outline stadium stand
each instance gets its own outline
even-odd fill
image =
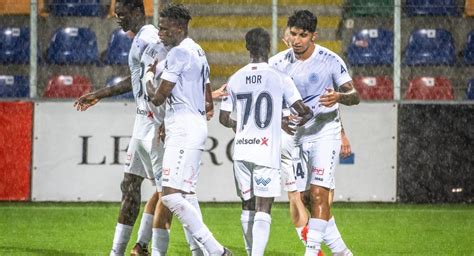
[[[404,63],[409,66],[424,65],[455,65],[455,50],[453,37],[449,31],[442,29],[420,29],[412,32],[407,46],[405,50],[405,58]]]
[[[63,75],[56,75],[50,78],[44,92],[43,97],[48,98],[77,98],[82,95],[91,91],[92,90],[92,86],[89,78],[78,75],[71,76]]]
[[[98,62],[98,50],[95,32],[87,28],[67,27],[65,28],[58,28],[52,37],[47,53],[47,59],[48,63],[57,64],[93,64]]]
[[[29,46],[30,48],[29,39],[30,33],[28,27],[8,27],[4,28],[0,28],[0,64],[27,64],[29,61]]]
[[[454,100],[453,93],[451,82],[445,77],[418,77],[411,80],[407,91],[405,95],[405,100]]]
[[[472,100],[474,100],[474,78],[468,81],[467,92],[467,99]]]
[[[458,16],[460,15],[459,11],[457,7],[457,0],[406,0],[405,7],[405,11],[406,15],[411,16]]]
[[[106,82],[107,87],[109,87],[116,86],[120,81],[124,79],[124,77],[120,76],[112,76],[108,78]],[[119,95],[112,97],[115,99],[121,99],[132,100],[134,99],[133,92],[134,91],[132,91]]]
[[[27,77],[23,76],[10,76],[0,75],[0,98],[10,98],[8,97],[17,98],[22,98],[29,97],[29,82]]]
[[[346,12],[349,17],[358,16],[393,16],[393,12],[394,0],[349,0],[346,2],[347,6],[347,12]]]
[[[132,41],[122,29],[117,29],[112,32],[108,45],[104,60],[104,63],[110,65],[128,65],[128,53],[131,47]]]
[[[353,79],[354,85],[358,92],[361,99],[364,100],[393,100],[393,85],[392,81],[389,77],[385,76],[379,76],[375,77],[369,76],[354,76]]]
[[[348,48],[348,57],[350,65],[391,65],[393,62],[393,32],[382,29],[364,29],[354,33],[350,44]]]
[[[100,16],[102,13],[101,9],[100,0],[53,0],[50,6],[50,10],[52,15],[57,16]]]
[[[474,16],[474,0],[465,0],[465,9],[464,7],[465,12],[464,12],[466,16]]]
[[[465,63],[470,65],[474,65],[474,30],[473,30],[468,34],[468,38],[465,46],[463,56],[464,54],[464,61]]]

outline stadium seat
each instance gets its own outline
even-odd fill
[[[109,87],[115,86],[125,77],[118,76],[113,76],[108,78],[106,83],[108,88]],[[118,99],[122,99],[133,100],[134,98],[133,91],[131,91],[114,97],[112,98]]]
[[[118,29],[113,31],[108,44],[108,48],[105,56],[104,63],[111,65],[128,65],[128,55],[132,42],[132,41],[122,29]]]
[[[474,65],[474,30],[473,30],[468,34],[468,38],[464,49],[464,61],[465,63],[470,65]]]
[[[66,28],[61,28],[57,29],[52,38],[47,53],[47,57],[48,63],[55,64],[93,64],[98,62],[98,51],[96,37],[94,32],[87,28],[68,27]]]
[[[44,92],[43,97],[50,98],[77,98],[82,95],[91,91],[92,87],[90,80],[88,78],[78,75],[71,76],[61,75],[57,75],[50,78]]]
[[[27,77],[21,76],[10,76],[0,75],[0,98],[12,97],[16,98],[20,98],[29,97],[29,82]]]
[[[382,29],[363,29],[363,30],[356,32],[352,37],[351,43],[348,48],[348,53],[349,63],[353,65],[391,65],[393,62],[393,33],[390,31]]]
[[[0,64],[25,64],[29,63],[29,46],[30,48],[29,39],[30,34],[28,28],[24,27],[21,28],[17,27],[9,27],[5,28],[0,28]]]
[[[347,14],[350,16],[389,16],[387,17],[393,16],[394,8],[394,0],[347,0],[347,8],[348,6]]]
[[[404,63],[409,66],[422,65],[455,65],[455,52],[454,41],[451,33],[443,29],[420,29],[412,32],[407,46],[405,50],[405,56]]]
[[[474,100],[474,78],[468,81],[467,94],[467,99],[472,100]]]
[[[468,16],[474,16],[474,0],[465,0],[465,15]]]
[[[459,16],[460,13],[457,7],[457,0],[406,0],[405,7],[405,13],[409,16]]]
[[[51,13],[56,16],[100,16],[102,12],[101,11],[100,0],[53,0],[50,6]]]
[[[353,79],[354,85],[359,94],[360,98],[363,100],[393,100],[393,85],[392,81],[389,77],[385,76],[372,77],[366,76],[355,76]]]
[[[451,82],[447,78],[443,77],[418,77],[410,81],[408,89],[405,95],[405,99],[410,100],[454,100]]]

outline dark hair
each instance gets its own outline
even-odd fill
[[[188,9],[179,3],[178,5],[169,5],[164,8],[160,13],[160,17],[172,19],[178,22],[178,24],[182,25],[187,26],[188,23],[192,18]]]
[[[307,10],[298,10],[300,11],[295,11],[293,15],[288,18],[287,26],[290,27],[296,27],[305,30],[305,31],[314,32],[316,31],[317,23],[317,17],[311,12]]]
[[[119,2],[123,4],[123,6],[124,6],[131,11],[137,8],[140,8],[142,12],[142,14],[145,14],[144,7],[144,5],[143,0],[117,0],[117,2]]]
[[[260,28],[254,28],[248,31],[245,36],[246,44],[246,48],[250,53],[251,55],[258,56],[267,56],[270,50],[270,37],[269,33],[262,28],[258,27]]]

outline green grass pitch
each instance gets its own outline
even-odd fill
[[[474,205],[418,205],[351,203],[336,203],[333,212],[344,239],[355,255],[474,255]],[[0,204],[0,255],[107,255],[110,249],[119,207],[117,203],[4,203]],[[245,255],[240,225],[240,204],[224,204],[204,203],[201,205],[205,222],[219,241],[231,249],[235,255]],[[275,205],[272,211],[272,219],[271,234],[265,255],[304,255],[304,248],[298,240],[289,218],[288,205],[280,203]],[[172,227],[170,247],[168,255],[190,255],[179,222],[175,219]],[[132,247],[135,241],[139,220],[137,220],[132,238],[127,251]],[[326,247],[325,254],[330,255]]]

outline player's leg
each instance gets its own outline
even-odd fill
[[[311,217],[308,223],[308,231],[307,238],[306,255],[314,255],[320,251],[323,238],[327,228],[331,213],[330,212],[329,198],[330,190],[334,177],[335,166],[339,158],[340,144],[340,139],[326,139],[303,144],[303,151],[306,152],[307,158],[308,173],[311,173],[310,179]]]
[[[246,251],[248,255],[252,255],[252,243],[253,239],[252,232],[254,223],[255,211],[255,198],[252,192],[252,175],[251,171],[245,163],[241,161],[234,161],[233,169],[237,195],[241,198],[242,202],[241,224],[244,242]]]
[[[205,250],[204,245],[199,242],[193,237],[191,232],[183,226],[184,234],[185,232],[185,237],[190,248],[192,255],[193,256],[205,256],[209,255],[207,251]],[[195,193],[192,193],[188,194],[184,194],[184,198],[195,208],[198,213],[197,217],[201,219],[202,221],[202,215],[199,204],[198,199]]]
[[[160,196],[158,192],[154,192],[145,205],[140,224],[138,232],[137,242],[131,251],[131,255],[148,255],[148,244],[152,237],[152,227],[155,210],[158,201]]]
[[[331,214],[326,231],[323,237],[324,243],[331,249],[332,255],[339,256],[351,256],[352,252],[348,249],[338,229],[333,215]],[[331,189],[329,196],[329,204],[331,208],[332,206],[334,195],[334,189]]]
[[[169,208],[185,227],[192,233],[193,237],[203,244],[208,252],[212,255],[225,254],[225,249],[213,236],[207,227],[200,218],[196,217],[199,214],[193,206],[184,198],[183,193],[188,193],[192,190],[193,184],[199,173],[199,165],[202,152],[201,150],[188,149],[169,146],[165,150],[163,164],[163,195],[162,199],[165,206]]]
[[[281,176],[280,169],[276,169],[260,166],[253,166],[253,191],[256,198],[255,215],[253,229],[252,233],[253,237],[252,251],[252,255],[263,256],[270,235],[271,217],[271,207],[275,197],[281,196]]]
[[[152,255],[159,256],[167,254],[167,250],[169,245],[169,237],[172,218],[173,217],[171,212],[163,203],[161,197],[156,206],[155,211],[153,223],[152,241]]]

